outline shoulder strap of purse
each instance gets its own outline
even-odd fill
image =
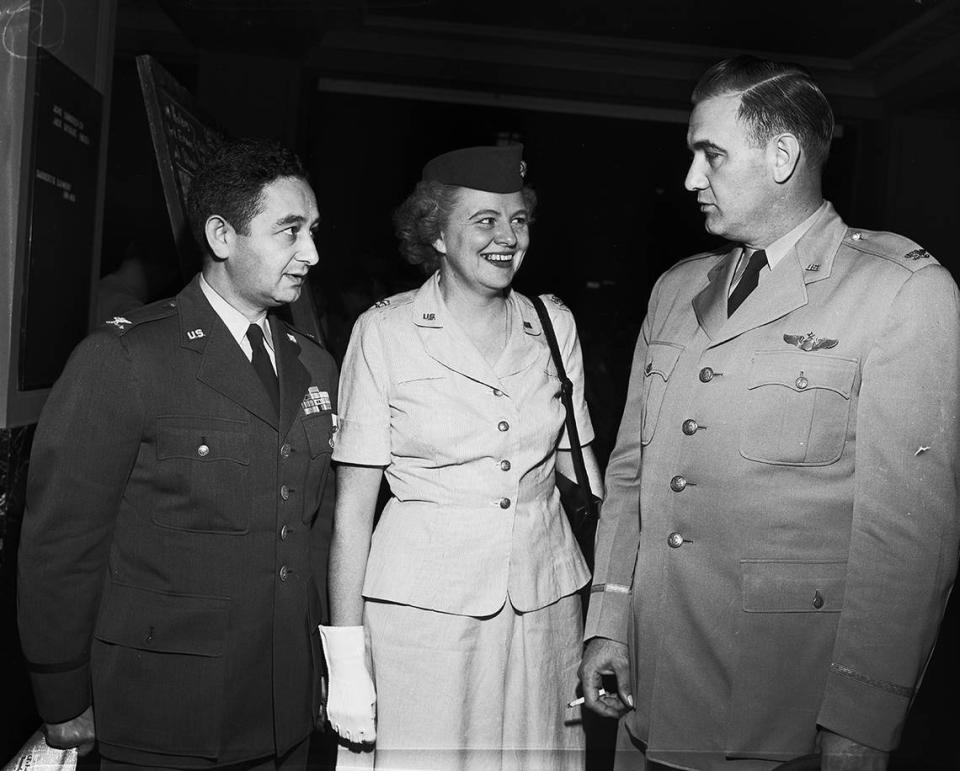
[[[572,383],[566,374],[552,322],[542,298],[538,296],[531,298],[541,322],[561,384],[561,397],[566,413],[566,427],[571,446],[572,458],[577,482],[584,494],[589,513],[595,515],[595,504],[586,470],[572,403]]]

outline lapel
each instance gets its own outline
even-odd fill
[[[196,276],[178,296],[178,310],[180,318],[181,346],[195,351],[201,355],[196,375],[197,379],[274,427],[278,425],[272,403],[243,352],[225,325],[204,297]]]
[[[280,437],[286,436],[299,412],[302,400],[310,384],[310,374],[299,359],[300,346],[295,337],[278,317],[271,315],[270,322],[279,379],[281,413],[280,418]]]
[[[511,289],[508,299],[511,323],[506,346],[494,367],[496,375],[501,379],[523,372],[537,361],[543,348],[536,343],[537,338],[543,338],[544,345],[546,344],[538,314],[529,300]]]
[[[424,283],[415,295],[410,307],[411,321],[417,328],[417,332],[426,353],[444,367],[471,379],[494,388],[503,389],[498,376],[448,312],[439,289],[439,273],[436,273]]]
[[[692,301],[700,325],[711,340],[711,347],[772,322],[807,304],[808,300],[806,285],[829,278],[834,258],[845,231],[845,225],[828,202],[811,226],[792,249],[784,256],[761,284],[744,301],[732,318],[727,318],[726,307],[730,284],[740,250],[736,246],[708,273],[709,283]]]

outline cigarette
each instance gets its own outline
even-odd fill
[[[581,705],[585,703],[585,697],[580,697],[568,703],[568,708],[573,708]],[[600,688],[597,696],[602,696],[607,695],[606,689]]]

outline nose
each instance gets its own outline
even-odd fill
[[[517,243],[517,235],[513,228],[512,224],[508,222],[498,226],[496,235],[495,236],[495,242],[498,244],[508,246],[515,246]]]
[[[693,192],[706,189],[706,179],[702,169],[702,164],[695,155],[691,162],[684,181],[684,186],[687,191]]]
[[[313,267],[319,260],[319,256],[315,241],[312,235],[308,233],[306,236],[307,241],[298,252],[297,258],[308,265]]]

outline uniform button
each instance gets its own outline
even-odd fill
[[[288,500],[290,494],[290,490],[287,485],[283,484],[280,488],[280,496],[284,501]]]
[[[281,457],[286,458],[290,456],[292,449],[290,443],[284,443],[280,449],[280,453]]]
[[[500,466],[501,470],[505,471],[509,471],[511,468],[511,464],[509,460],[504,459],[500,462]]]
[[[201,444],[197,449],[197,453],[199,457],[206,457],[210,451],[209,447],[205,444]]]
[[[279,571],[279,577],[282,582],[286,581],[290,571],[289,570],[286,565],[282,565]]]
[[[510,427],[507,421],[504,420],[499,422],[497,427],[499,431],[504,432],[508,431]]]
[[[683,536],[677,532],[673,532],[668,535],[667,542],[670,547],[675,549],[681,547],[683,543]]]
[[[699,425],[696,420],[692,419],[688,419],[683,422],[682,427],[682,432],[686,435],[692,435],[696,433],[699,429]]]
[[[803,390],[808,387],[809,383],[808,379],[802,375],[796,378],[795,384],[798,390]]]
[[[705,367],[700,370],[699,375],[699,380],[704,383],[710,382],[714,376],[714,371],[709,367]]]
[[[284,524],[280,531],[280,536],[281,540],[286,540],[290,532],[288,525]]]
[[[819,591],[815,591],[814,598],[812,604],[815,609],[819,609],[823,607],[825,601]]]
[[[501,390],[497,389],[493,389],[493,395],[499,397],[503,396],[503,392]]]
[[[499,506],[503,509],[509,508],[511,504],[511,500],[506,497],[502,497],[499,502]]]
[[[675,492],[679,492],[685,489],[688,483],[684,476],[680,475],[675,475],[670,481],[670,488]]]

